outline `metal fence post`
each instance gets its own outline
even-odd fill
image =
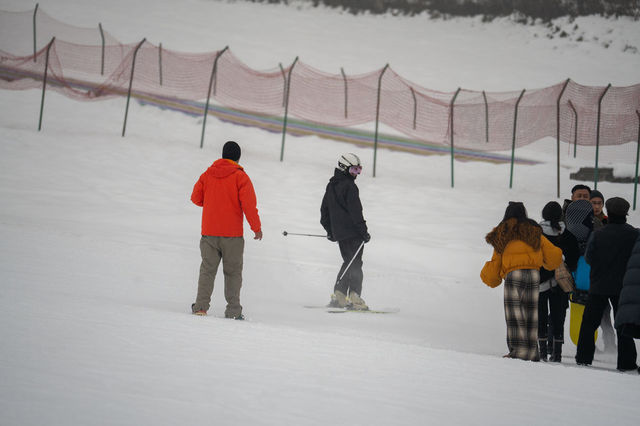
[[[48,72],[48,68],[49,60],[50,50],[55,40],[54,36],[48,45],[46,52],[45,67],[43,75],[43,86],[41,99],[41,103],[39,120],[38,131],[41,130],[43,114],[44,103],[46,88]]]
[[[384,74],[388,68],[390,64],[386,64],[382,70],[379,76],[378,81],[377,95],[376,112],[375,130],[374,137],[374,152],[373,173],[373,177],[377,176],[376,175],[377,155],[378,136],[379,118],[381,95],[381,91],[382,79]]]
[[[636,210],[637,191],[638,179],[639,166],[640,156],[640,111],[636,109],[636,113],[638,117],[638,137],[637,142],[636,163],[635,172],[634,187],[634,191],[633,210]]]
[[[512,188],[513,178],[514,165],[515,151],[517,125],[518,107],[520,102],[526,90],[527,89],[523,89],[515,105],[514,118],[513,132],[512,149],[511,160],[510,181],[509,188]]]
[[[483,89],[482,93],[484,101],[485,107],[485,133],[486,143],[489,143],[489,118],[488,107],[488,103],[485,91]]]
[[[341,73],[343,78],[344,84],[344,113],[345,119],[348,118],[348,87],[347,78],[343,68],[341,66]]]
[[[282,107],[285,107],[286,101],[286,89],[287,79],[286,74],[282,65],[282,63],[280,63],[278,64],[281,71],[281,74],[283,78],[283,87],[285,87],[285,90],[283,90]]]
[[[139,50],[142,45],[146,40],[145,37],[137,46],[133,54],[131,71],[130,80],[128,91],[127,98],[123,128],[122,133],[122,137],[126,136],[125,135],[130,99],[132,89],[132,85],[134,74],[136,57]]]
[[[212,69],[212,71],[208,88],[207,97],[203,119],[203,125],[202,129],[201,138],[200,148],[202,149],[203,147],[206,123],[208,112],[213,82],[217,72],[217,63],[219,58],[224,52],[228,50],[228,45],[224,49],[217,53]]]
[[[450,151],[451,155],[451,187],[454,188],[454,104],[456,99],[458,95],[461,90],[460,86],[455,93],[450,103],[450,121],[449,125],[450,133],[450,143],[451,147]]]
[[[556,152],[557,156],[557,197],[560,198],[560,105],[561,99],[565,91],[567,86],[571,79],[567,79],[564,84],[560,93],[557,100],[557,148]]]
[[[37,48],[36,35],[36,17],[39,5],[39,3],[37,3],[34,10],[33,17],[33,58],[34,64],[36,61]]]
[[[286,80],[285,95],[285,111],[283,121],[283,127],[281,148],[280,159],[281,162],[283,162],[286,131],[287,126],[288,112],[289,100],[291,79],[293,70],[298,60],[298,57],[296,57],[289,70],[288,76]]]
[[[417,115],[417,101],[414,89],[411,87],[409,87],[412,95],[413,101],[413,127],[414,131],[416,129]]]
[[[599,153],[600,132],[601,124],[601,107],[602,101],[605,95],[611,86],[610,82],[608,85],[600,96],[598,103],[597,129],[596,140],[596,155],[595,162],[594,185],[594,189],[597,189],[597,185],[599,176],[599,167],[598,169]]]
[[[163,79],[162,56],[162,43],[159,43],[159,53],[158,51],[159,57],[159,84],[161,87],[163,83]]]
[[[105,39],[103,29],[101,23],[98,24],[101,37],[101,75],[104,75],[104,70],[105,50]]]
[[[577,149],[577,145],[578,125],[578,114],[576,109],[571,100],[568,100],[568,103],[574,114],[574,120],[575,124],[574,133],[574,150],[573,157],[576,158]]]

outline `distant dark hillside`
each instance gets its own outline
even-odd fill
[[[323,4],[327,6],[343,8],[354,14],[360,12],[406,14],[411,15],[427,11],[437,16],[442,14],[456,16],[484,15],[488,17],[507,16],[518,12],[526,16],[547,20],[562,16],[579,16],[597,14],[607,16],[630,16],[640,18],[640,0],[305,0],[316,6]],[[288,3],[288,0],[250,0],[255,2]]]

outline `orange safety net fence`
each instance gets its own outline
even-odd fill
[[[596,145],[599,131],[599,146],[625,145],[619,149],[607,151],[601,161],[635,161],[635,146],[638,136],[640,101],[640,84],[627,87],[585,86],[568,80],[546,88],[508,92],[485,92],[462,89],[455,93],[439,92],[422,87],[403,78],[389,67],[358,75],[330,74],[299,61],[287,66],[258,71],[247,66],[228,49],[198,54],[173,51],[147,41],[123,44],[106,31],[68,26],[37,9],[29,12],[0,12],[0,89],[20,90],[42,87],[47,49],[49,45],[48,81],[53,83],[50,88],[78,100],[94,100],[126,94],[135,60],[135,74],[131,85],[138,96],[151,95],[190,101],[206,100],[211,80],[211,101],[232,109],[282,117],[288,97],[288,115],[320,125],[349,127],[372,123],[376,120],[415,140],[463,149],[497,152],[510,150],[515,139],[515,147],[522,147],[546,137],[556,137],[559,117],[560,140],[566,144],[566,155],[576,149],[580,156],[591,159],[594,151],[582,148]],[[34,53],[33,20],[36,24],[35,46],[39,49]],[[216,72],[212,81],[212,70],[217,57]],[[598,114],[600,98],[600,121]]]

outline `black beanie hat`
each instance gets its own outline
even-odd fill
[[[236,142],[232,141],[228,141],[223,145],[222,158],[224,159],[228,159],[233,161],[238,162],[241,156],[241,148]]]
[[[613,197],[606,201],[605,205],[608,215],[617,217],[622,218],[626,217],[629,211],[630,205],[625,199],[618,197]]]
[[[596,190],[592,190],[590,194],[590,199],[599,198],[603,200],[604,203],[605,199],[603,195],[600,191]]]

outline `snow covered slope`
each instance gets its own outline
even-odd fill
[[[635,425],[639,416],[637,375],[615,373],[615,355],[597,354],[594,369],[577,368],[573,362],[575,348],[567,342],[562,366],[501,359],[506,350],[501,288],[491,290],[479,281],[479,270],[492,253],[483,236],[500,220],[508,200],[523,200],[535,220],[555,189],[554,156],[543,157],[544,164],[516,167],[513,190],[507,190],[508,165],[456,163],[456,189],[449,188],[449,163],[446,157],[427,157],[389,151],[378,152],[378,178],[371,178],[371,150],[312,137],[288,139],[284,163],[279,161],[280,136],[210,120],[204,150],[198,149],[201,126],[195,118],[132,103],[126,139],[120,137],[125,99],[80,103],[48,92],[42,133],[36,131],[40,92],[2,92],[0,96],[0,423],[4,425],[129,425],[220,424],[256,425],[397,424],[606,424]],[[430,21],[425,18],[355,17],[328,10],[191,0],[101,4],[91,1],[42,1],[39,5],[66,22],[86,26],[98,21],[126,42],[146,35],[180,51],[206,51],[228,44],[253,67],[268,66],[299,54],[320,68],[368,71],[388,61],[418,83],[443,91],[459,86],[498,90],[551,84],[569,76],[585,84],[636,84],[639,56],[617,50],[528,38],[529,29],[504,22],[485,26],[477,20]],[[199,265],[200,210],[189,202],[192,186],[230,138],[243,146],[242,163],[255,184],[265,237],[260,243],[247,237],[242,302],[248,322],[225,321],[222,279],[217,280],[210,317],[190,316]],[[323,238],[283,237],[281,231],[319,233],[319,204],[337,156],[346,150],[359,154],[366,168],[358,183],[372,238],[365,248],[363,297],[372,308],[399,308],[396,314],[330,314],[303,306],[327,303],[340,261],[337,247]],[[631,185],[601,183],[598,188],[607,196],[633,197]],[[569,172],[582,164],[568,160],[562,171],[563,192],[570,193]],[[0,9],[21,10],[23,2],[2,0]],[[629,222],[640,225],[640,214],[633,212]],[[614,21],[595,21],[598,26],[614,25]]]

